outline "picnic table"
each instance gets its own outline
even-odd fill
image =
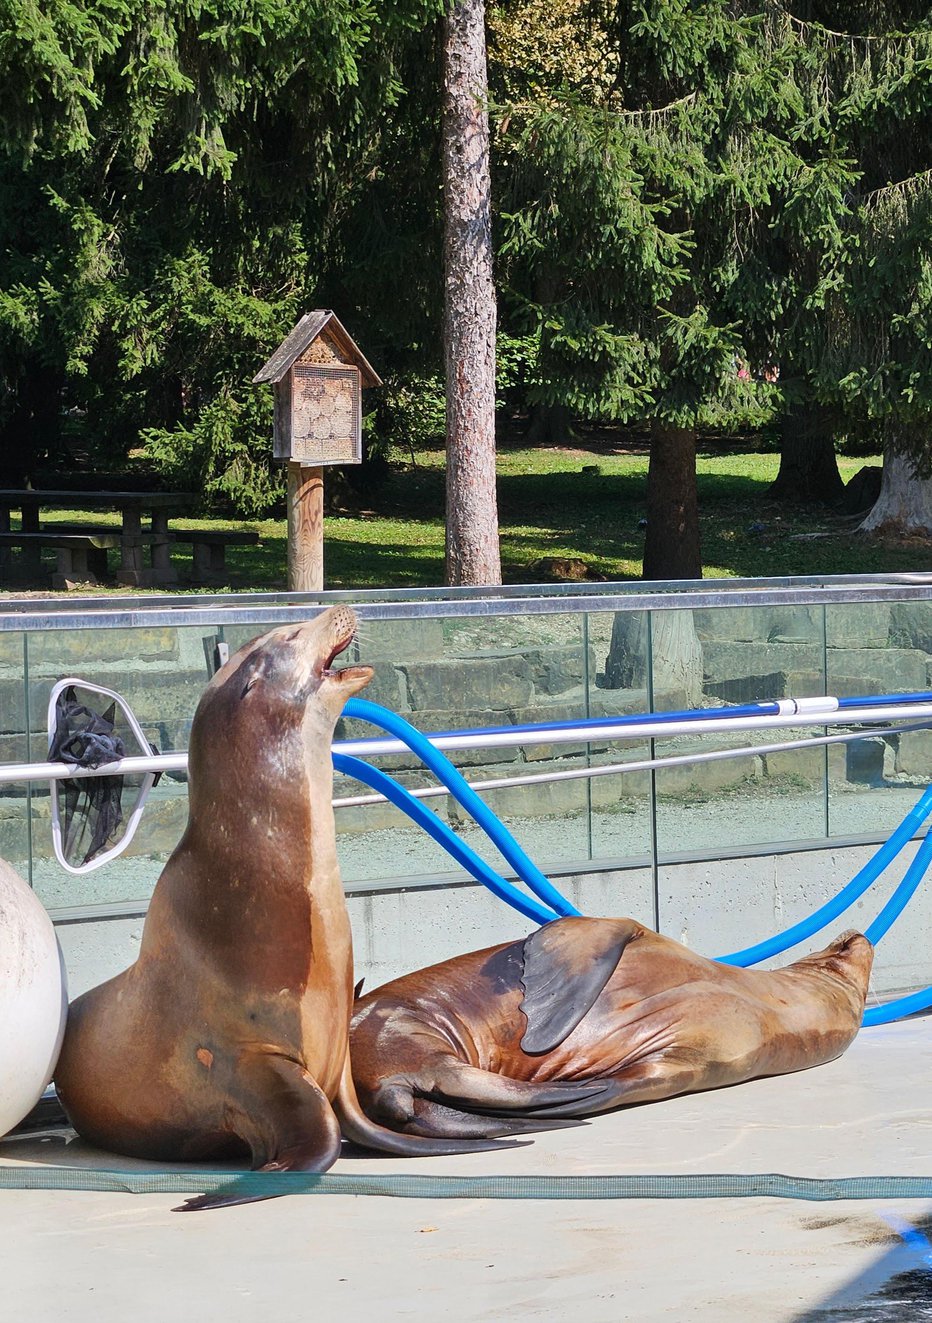
[[[12,546],[21,548],[20,566],[24,574],[35,579],[41,572],[41,548],[50,546],[58,552],[58,567],[51,586],[64,589],[76,581],[93,581],[106,573],[106,549],[119,547],[120,563],[116,576],[118,583],[139,587],[168,585],[177,581],[177,571],[170,552],[176,542],[192,543],[195,579],[202,582],[219,581],[223,576],[225,547],[257,543],[257,533],[228,533],[190,528],[169,530],[167,522],[194,506],[198,498],[193,492],[90,492],[32,489],[0,489],[0,583],[10,580]],[[119,510],[121,517],[121,528],[40,521],[41,510]],[[21,530],[11,529],[11,512],[17,509],[21,512]]]

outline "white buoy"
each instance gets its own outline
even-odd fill
[[[7,862],[0,859],[0,1137],[10,1131],[35,1106],[52,1077],[63,1039],[67,1009],[67,991],[62,957],[52,922],[38,898]]]

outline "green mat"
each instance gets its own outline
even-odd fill
[[[836,1178],[812,1178],[773,1173],[739,1174],[507,1176],[501,1175],[466,1176],[391,1174],[232,1173],[228,1171],[148,1172],[36,1166],[32,1167],[0,1167],[0,1189],[118,1192],[137,1194],[205,1194],[219,1191],[244,1197],[272,1197],[285,1194],[358,1195],[432,1199],[589,1200],[630,1199],[696,1199],[765,1197],[814,1201],[898,1199],[932,1199],[932,1176],[856,1176]]]

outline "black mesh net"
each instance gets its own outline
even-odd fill
[[[145,774],[129,775],[110,775],[53,782],[52,793],[57,796],[63,853],[67,863],[77,867],[87,864],[104,851],[118,844],[124,832],[123,798],[125,793],[132,792],[135,806],[146,782]],[[137,750],[138,741],[121,709],[114,702],[102,713],[97,712],[73,685],[59,695],[56,705],[55,728],[50,738],[49,759],[87,768],[96,768],[127,756],[127,741],[133,753],[159,752],[152,746]]]

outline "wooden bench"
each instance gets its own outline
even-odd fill
[[[174,541],[192,545],[193,571],[193,581],[206,584],[223,584],[227,578],[225,555],[227,546],[253,546],[259,543],[259,535],[251,531],[228,532],[187,528],[181,529],[169,529],[168,537]]]
[[[76,582],[96,584],[108,579],[107,550],[119,548],[125,563],[127,538],[121,529],[65,524],[42,531],[0,531],[0,584],[10,581],[13,569],[9,548],[22,548],[24,556],[17,578],[26,580],[38,577],[42,572],[40,553],[43,548],[56,549],[57,565],[51,580],[53,589],[66,589]],[[156,532],[143,532],[132,535],[132,546],[139,549],[144,544],[150,547],[159,582],[171,582],[175,575],[168,562],[170,546],[175,543],[191,544],[193,557],[193,582],[218,585],[227,579],[225,555],[227,546],[251,546],[259,543],[258,533],[248,531],[228,532],[187,528]]]
[[[96,583],[107,576],[107,549],[120,548],[122,539],[119,530],[109,531],[93,529],[84,531],[54,532],[0,532],[0,574],[5,579],[9,575],[11,568],[8,548],[17,547],[32,553],[23,569],[28,577],[40,569],[39,552],[44,548],[56,549],[57,565],[51,581],[52,587],[57,589],[66,588],[75,582]]]
[[[168,519],[184,517],[184,512],[197,504],[198,498],[194,493],[103,491],[78,492],[69,490],[0,489],[0,533],[12,534],[12,511],[19,510],[23,534],[47,533],[52,537],[63,532],[63,525],[47,522],[47,512],[62,510],[115,510],[120,512],[120,562],[116,574],[117,582],[131,586],[152,586],[172,583],[177,578],[170,554],[172,541],[168,534]],[[40,547],[21,540],[20,568],[36,577],[41,571]],[[115,530],[99,526],[70,526],[67,533],[95,535],[102,532],[107,535]],[[9,565],[9,551],[0,547],[0,579]],[[143,519],[150,521],[144,531]],[[144,553],[149,550],[149,564]]]

